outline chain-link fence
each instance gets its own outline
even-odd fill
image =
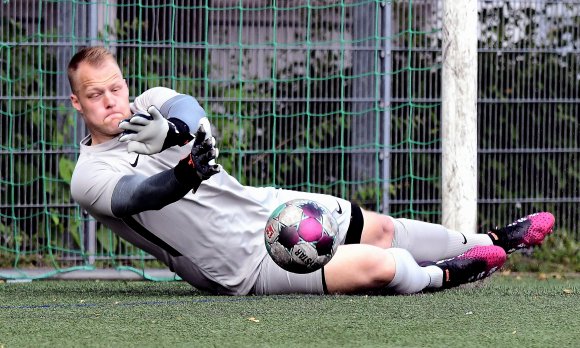
[[[161,85],[195,96],[202,103],[216,128],[222,165],[244,184],[260,186],[268,185],[333,194],[353,200],[368,209],[440,223],[441,2],[437,1],[322,1],[234,1],[139,1],[139,5],[123,0],[82,2],[74,0],[8,1],[0,3],[0,120],[2,140],[0,150],[0,251],[2,268],[48,267],[55,272],[106,267],[140,272],[157,264],[83,213],[70,199],[69,182],[85,127],[70,107],[66,65],[76,50],[87,45],[102,44],[114,50],[134,96],[150,87]],[[578,161],[580,1],[479,1],[479,89],[478,112],[479,219],[481,231],[533,211],[546,209],[555,212],[558,230],[565,230],[578,239],[576,204],[579,200],[580,165]]]

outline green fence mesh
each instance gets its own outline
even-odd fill
[[[353,200],[368,209],[429,220],[430,216],[439,214],[439,73],[440,39],[438,34],[439,3],[431,1],[208,1],[96,1],[56,0],[52,1],[5,1],[1,4],[0,49],[0,253],[0,278],[45,278],[72,271],[105,269],[128,270],[150,279],[168,279],[152,275],[147,269],[164,267],[148,255],[125,242],[88,216],[70,198],[69,183],[85,127],[70,106],[66,66],[74,51],[87,45],[102,44],[115,52],[134,97],[147,88],[162,85],[195,96],[205,108],[215,128],[220,149],[220,163],[244,184],[258,186],[272,185],[292,189],[327,193]]]

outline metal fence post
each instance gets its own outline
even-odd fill
[[[88,248],[87,248],[89,264],[93,266],[95,262],[96,248],[97,241],[96,240],[96,220],[89,216],[86,217],[89,219],[85,233],[87,233]],[[89,11],[89,30],[88,35],[91,45],[97,45],[98,27],[98,3],[91,3]]]

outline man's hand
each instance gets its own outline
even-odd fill
[[[215,138],[211,137],[206,139],[207,135],[203,125],[200,125],[195,135],[195,139],[191,151],[189,155],[180,161],[174,169],[175,176],[178,182],[187,187],[191,187],[195,193],[202,182],[220,171],[221,167],[214,162],[218,155],[218,150],[215,146]]]
[[[190,167],[194,169],[201,180],[207,179],[220,171],[220,166],[216,164],[214,160],[218,157],[219,151],[215,146],[215,137],[206,138],[206,131],[203,125],[200,126],[195,135],[195,139],[189,156],[185,159]]]
[[[130,119],[122,121],[118,128],[125,129],[118,141],[128,142],[128,151],[149,155],[161,152],[167,148],[177,145],[181,146],[186,144],[193,138],[189,132],[188,126],[178,119],[168,120],[164,118],[156,107],[152,106],[147,110],[150,115],[137,114],[133,115]]]

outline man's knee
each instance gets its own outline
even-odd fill
[[[388,249],[384,249],[372,246],[360,244],[353,244],[340,246],[334,258],[325,266],[325,276],[327,288],[330,293],[354,293],[362,291],[381,289],[387,286],[393,278],[395,273],[395,261],[391,253],[387,253]]]
[[[364,223],[363,231],[361,237],[361,243],[365,244],[369,244],[385,248],[391,247],[394,234],[394,225],[392,219],[386,215],[376,213],[362,210],[363,213]]]
[[[375,254],[366,260],[367,270],[367,275],[370,283],[377,287],[381,288],[385,286],[390,283],[394,276],[395,272],[395,261],[391,253],[388,253],[387,250],[382,250],[381,252]]]

